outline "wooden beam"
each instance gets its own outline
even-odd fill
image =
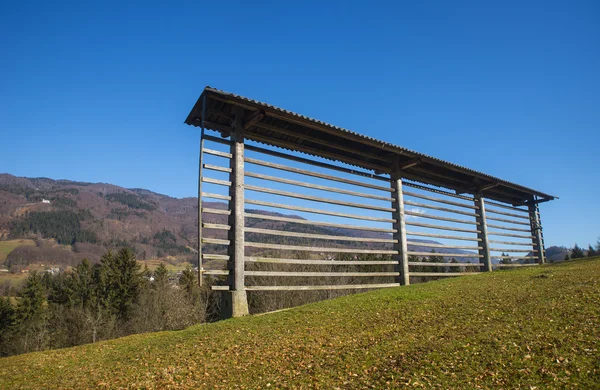
[[[246,213],[246,218],[255,218],[300,224],[308,225],[321,226],[340,228],[354,230],[368,231],[388,233],[393,233],[396,231],[394,229],[363,226],[344,224],[325,222],[316,221],[304,219],[296,218],[291,218],[279,216],[274,216],[263,214],[250,213]]]
[[[229,193],[231,197],[230,206],[231,213],[229,217],[229,239],[232,245],[229,245],[230,267],[229,281],[230,293],[226,295],[224,311],[224,317],[237,317],[249,314],[248,304],[244,279],[245,236],[244,229],[245,225],[244,208],[244,137],[243,122],[244,110],[236,107],[235,114],[235,125],[231,134],[232,142],[230,146],[230,166],[231,170],[230,179],[231,184]]]
[[[479,224],[479,229],[478,238],[480,239],[479,243],[481,247],[478,251],[481,257],[483,265],[483,271],[488,272],[492,271],[492,264],[490,254],[487,225],[486,212],[485,201],[481,194],[482,193],[477,193],[474,198],[474,202],[479,208],[479,212],[476,218]]]
[[[244,124],[244,129],[246,130],[251,127],[256,125],[265,117],[265,113],[261,110],[256,110],[251,116]]]
[[[421,158],[416,158],[400,164],[399,166],[399,170],[403,171],[404,170],[411,168],[417,165],[421,164],[422,161]]]

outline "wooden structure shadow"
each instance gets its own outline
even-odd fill
[[[326,290],[379,288],[411,284],[411,278],[443,277],[490,271],[496,268],[539,265],[546,262],[539,205],[556,197],[505,180],[337,127],[251,99],[206,87],[184,123],[201,128],[198,192],[198,267],[200,285],[205,275],[227,277],[226,283],[212,287],[225,293],[224,317],[248,315],[247,291]],[[290,280],[326,280],[322,283],[268,283],[274,277]],[[202,200],[208,198],[227,202],[228,207],[207,207]],[[264,210],[291,211],[316,217],[302,218]],[[206,171],[225,176],[220,179],[204,175]],[[247,222],[256,220],[271,222],[256,226]],[[207,248],[223,248],[209,254]],[[206,191],[203,186],[225,191]],[[336,254],[346,254],[343,259],[332,257]],[[206,215],[224,219],[216,222]],[[270,265],[264,269],[255,265]]]

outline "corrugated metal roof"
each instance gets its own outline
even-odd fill
[[[543,201],[555,199],[556,197],[468,168],[336,126],[262,102],[224,91],[206,87],[185,121],[189,125],[202,126],[202,100],[206,97],[207,109],[204,127],[219,131],[227,132],[231,124],[234,107],[242,107],[249,121],[253,118],[258,119],[245,132],[246,138],[267,144],[339,161],[371,170],[390,173],[390,167],[397,162],[401,165],[413,162],[418,160],[418,164],[405,169],[402,174],[405,178],[428,184],[452,189],[458,192],[475,192],[495,184],[495,186],[481,191],[485,197],[513,204],[530,201],[536,196]]]

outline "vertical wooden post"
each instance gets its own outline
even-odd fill
[[[396,220],[392,227],[397,231],[393,235],[394,240],[398,241],[394,245],[394,249],[398,253],[392,256],[397,263],[396,268],[396,272],[399,272],[398,282],[402,285],[410,285],[408,261],[408,253],[406,234],[406,230],[404,210],[403,191],[403,186],[402,179],[399,173],[391,174],[391,185],[394,190],[393,196],[395,200],[391,206],[396,209],[392,218]]]
[[[534,203],[528,205],[531,228],[531,234],[533,237],[532,241],[533,245],[533,249],[537,250],[537,252],[534,252],[538,259],[538,264],[543,264],[546,262],[545,255],[545,248],[543,240],[541,219],[540,218],[538,205]]]
[[[236,107],[235,118],[231,134],[231,152],[230,166],[231,170],[230,177],[231,182],[230,191],[231,199],[229,203],[230,212],[229,223],[230,227],[229,234],[229,291],[224,294],[225,300],[222,315],[226,318],[243,316],[249,314],[244,278],[244,258],[245,254],[244,247],[245,243],[244,226],[244,140],[243,118],[244,112],[242,107]]]
[[[198,285],[202,286],[203,282],[202,269],[203,266],[202,261],[202,191],[202,176],[203,172],[202,170],[203,160],[204,138],[205,129],[204,127],[204,123],[206,112],[206,98],[204,95],[202,103],[202,121],[200,143],[199,160],[198,183],[198,233],[197,237],[198,241]]]
[[[479,208],[476,212],[479,216],[475,218],[479,225],[477,225],[477,229],[480,233],[476,234],[480,240],[477,245],[481,247],[481,249],[479,249],[480,261],[483,265],[483,271],[492,271],[492,264],[490,255],[487,228],[486,214],[485,207],[485,203],[484,199],[480,193],[474,195],[474,202],[475,206]]]

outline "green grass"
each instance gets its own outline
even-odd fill
[[[34,246],[35,244],[34,240],[24,239],[15,239],[17,240],[0,241],[0,265],[4,262],[9,253],[17,247],[25,245],[30,246]]]
[[[195,326],[182,331],[138,335],[74,348],[37,353],[0,359],[0,388],[89,388],[93,387],[130,388],[384,388],[406,386],[428,388],[599,388],[600,377],[600,258],[554,265],[496,272],[399,288],[376,291],[309,305],[286,311]]]

